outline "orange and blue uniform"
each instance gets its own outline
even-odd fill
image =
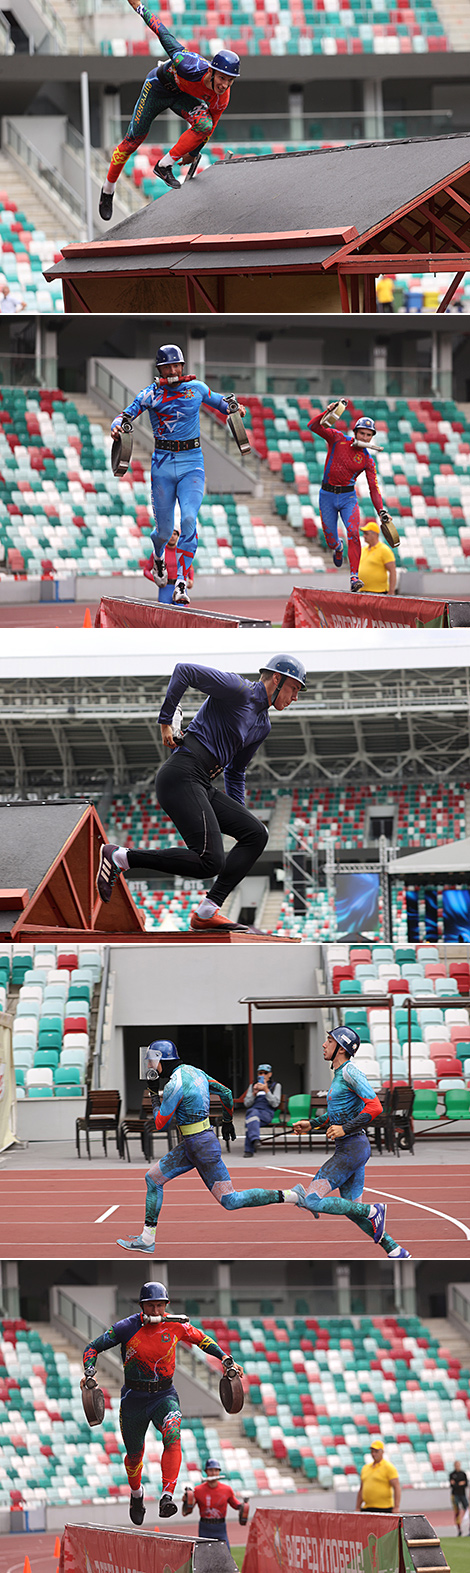
[[[369,449],[356,446],[354,437],[336,428],[321,425],[326,409],[309,421],[309,429],[326,441],[329,449],[319,496],[320,513],[325,539],[330,550],[334,551],[338,545],[338,519],[340,515],[347,531],[350,570],[354,575],[358,574],[361,551],[361,545],[359,536],[360,516],[355,484],[360,473],[365,473],[373,505],[379,514],[384,506],[378,485],[375,460]]]
[[[137,13],[157,36],[169,58],[151,71],[145,80],[124,138],[113,152],[107,178],[114,185],[127,160],[145,139],[155,118],[169,109],[188,122],[189,129],[184,131],[170,151],[173,159],[188,162],[200,151],[210,136],[230,99],[230,85],[221,93],[216,92],[213,85],[213,73],[208,62],[197,54],[185,50],[184,45],[175,38],[162,23],[157,22],[146,5],[141,3],[137,8]]]
[[[124,1383],[121,1391],[120,1424],[126,1451],[124,1463],[131,1491],[137,1492],[141,1483],[146,1431],[151,1422],[160,1433],[164,1443],[161,1463],[163,1490],[172,1494],[175,1489],[181,1463],[181,1413],[178,1396],[173,1385],[178,1342],[199,1347],[204,1353],[223,1361],[224,1352],[210,1335],[195,1327],[186,1319],[167,1316],[158,1321],[145,1322],[142,1312],[137,1312],[113,1325],[88,1345],[83,1356],[85,1376],[94,1374],[98,1354],[120,1346],[124,1372]]]

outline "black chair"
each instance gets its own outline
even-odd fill
[[[381,1156],[384,1145],[387,1152],[395,1152],[394,1130],[392,1112],[392,1099],[390,1088],[380,1089],[378,1096],[382,1104],[382,1113],[371,1122],[370,1132],[377,1150]]]
[[[76,1141],[77,1155],[81,1157],[80,1146],[80,1132],[85,1132],[87,1155],[91,1158],[89,1138],[90,1134],[101,1133],[102,1137],[105,1156],[107,1156],[107,1135],[110,1134],[114,1137],[119,1154],[120,1149],[119,1132],[119,1124],[121,1105],[121,1097],[118,1090],[94,1089],[88,1091],[85,1113],[83,1117],[76,1118]]]
[[[129,1141],[135,1138],[140,1140],[142,1152],[147,1162],[151,1162],[152,1154],[152,1136],[154,1129],[154,1121],[150,1091],[147,1087],[144,1092],[139,1115],[127,1112],[119,1128],[119,1145],[120,1157],[130,1162]]]
[[[402,1150],[414,1152],[414,1134],[412,1117],[414,1101],[414,1090],[412,1086],[398,1086],[393,1089],[392,1099],[391,1116],[393,1126],[394,1150],[398,1153]]]

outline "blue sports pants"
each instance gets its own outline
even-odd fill
[[[178,577],[185,579],[197,549],[197,517],[204,493],[205,478],[202,452],[199,448],[182,452],[154,451],[151,463],[151,495],[155,526],[151,534],[155,557],[161,557],[173,531],[175,502],[179,501],[181,513],[181,531],[176,549]]]
[[[356,491],[347,491],[340,493],[331,493],[320,487],[319,502],[321,519],[325,537],[329,549],[333,551],[338,544],[338,519],[340,515],[347,532],[350,569],[353,574],[358,574],[361,551],[361,547],[359,535],[360,514]]]

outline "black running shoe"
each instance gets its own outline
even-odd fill
[[[159,1516],[165,1518],[172,1516],[178,1512],[177,1506],[172,1497],[169,1493],[163,1493],[159,1503]]]
[[[107,221],[112,219],[114,193],[106,193],[102,187],[100,194],[99,203],[99,213],[102,220]]]
[[[134,1525],[139,1526],[142,1524],[145,1517],[146,1510],[144,1502],[143,1492],[141,1496],[131,1495],[129,1507],[129,1515],[131,1520]]]
[[[96,879],[96,888],[101,900],[105,903],[109,902],[115,882],[119,877],[121,872],[116,866],[113,861],[113,853],[117,848],[117,844],[104,844],[100,850],[99,864]]]
[[[179,181],[175,178],[171,166],[165,167],[158,163],[154,167],[153,172],[163,180],[170,188],[179,189],[180,185]]]

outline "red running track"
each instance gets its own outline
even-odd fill
[[[3,1172],[0,1185],[0,1248],[4,1259],[27,1259],[112,1259],[121,1255],[116,1238],[139,1234],[143,1223],[145,1188],[143,1172],[130,1167],[89,1169],[84,1158],[82,1170]],[[156,1251],[160,1260],[227,1258],[302,1259],[375,1258],[379,1249],[346,1217],[323,1217],[317,1221],[293,1206],[272,1206],[229,1213],[216,1203],[195,1172],[167,1184],[158,1230]],[[363,1200],[388,1199],[387,1230],[417,1258],[470,1258],[470,1167],[466,1165],[422,1166],[384,1164],[370,1174]],[[231,1170],[235,1187],[288,1187],[305,1177],[305,1171],[273,1167]],[[111,1216],[98,1221],[112,1208]]]
[[[87,604],[90,611],[93,624],[98,606],[97,600],[92,598],[88,603],[51,602],[43,603],[6,604],[0,606],[0,627],[82,627]],[[228,616],[238,615],[270,620],[274,624],[282,624],[287,597],[261,597],[250,599],[230,599],[211,600],[208,606],[196,597],[192,597],[192,605],[199,610],[208,610],[224,614]],[[129,599],[138,599],[138,591],[130,589],[127,592]]]

